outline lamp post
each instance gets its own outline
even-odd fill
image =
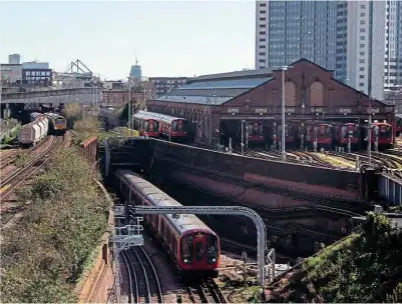
[[[130,130],[130,135],[132,138],[132,126],[131,113],[132,109],[131,98],[131,76],[129,76],[128,79],[128,100],[129,98],[128,107],[128,126]]]
[[[282,126],[281,131],[281,157],[282,161],[286,161],[286,154],[285,141],[286,143],[285,135],[286,137],[285,128],[285,71],[292,67],[286,66],[285,66],[281,68],[282,72],[282,91],[281,110],[281,122]]]
[[[241,120],[241,155],[244,155],[244,120]]]
[[[368,126],[369,124],[368,131],[368,143],[367,150],[368,148],[369,165],[371,165],[371,136],[372,138],[371,131],[372,119],[371,102],[371,98],[369,95],[369,113]]]

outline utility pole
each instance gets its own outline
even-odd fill
[[[128,105],[128,124],[130,131],[130,135],[132,138],[132,126],[131,113],[132,109],[131,96],[131,76],[129,76],[128,79],[128,100],[129,98]]]
[[[281,110],[282,125],[281,132],[281,157],[282,161],[286,161],[285,139],[286,134],[285,131],[285,71],[286,71],[288,67],[282,67],[282,91]]]
[[[372,136],[371,132],[372,118],[371,102],[371,98],[369,95],[369,109],[368,130],[368,143],[367,150],[368,148],[369,165],[371,165],[371,142]]]
[[[241,121],[241,155],[244,155],[244,122],[246,121],[242,120]]]

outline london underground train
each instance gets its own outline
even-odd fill
[[[143,111],[139,111],[139,112],[133,115],[132,117],[133,129],[137,131],[138,131],[140,136],[144,136],[146,135],[150,137],[158,138],[160,136],[159,127],[159,121],[150,115],[149,116],[149,112]]]
[[[218,235],[213,231],[196,216],[191,214],[171,215],[153,214],[144,216],[144,221],[152,230],[160,241],[164,246],[169,255],[183,275],[192,275],[212,277],[216,276],[220,261],[220,241]],[[182,206],[182,205],[155,186],[137,174],[130,170],[121,169],[116,171],[116,176],[119,183],[121,193],[127,201],[135,201],[137,205],[150,206]]]

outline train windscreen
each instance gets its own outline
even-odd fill
[[[56,120],[55,118],[55,122],[58,126],[60,124],[64,124],[65,122],[64,118],[57,118]]]
[[[152,120],[145,120],[143,123],[143,130],[146,132],[156,132],[158,129],[158,121]]]
[[[378,136],[380,138],[390,138],[392,135],[392,130],[391,126],[383,125],[379,125],[378,128],[374,128],[374,134]],[[377,131],[375,130],[377,129]]]
[[[188,123],[187,120],[184,120],[180,119],[178,120],[174,120],[172,123],[172,132],[187,132],[187,127]]]
[[[191,236],[186,236],[181,239],[181,246],[180,251],[183,262],[187,264],[191,264],[193,247],[193,237]]]
[[[327,125],[320,125],[318,126],[314,126],[314,134],[315,134],[319,137],[324,138],[328,138],[332,137],[331,130],[331,126]]]
[[[341,138],[346,138],[351,137],[355,138],[359,137],[359,129],[357,125],[352,125],[354,126],[342,126],[341,129]]]
[[[205,244],[202,240],[195,242],[195,258],[197,262],[199,262],[203,261],[205,252]]]
[[[215,263],[217,260],[219,251],[217,237],[213,235],[209,235],[208,237],[207,235],[207,257],[208,263]]]
[[[249,125],[250,135],[254,136],[258,136],[262,135],[263,127],[263,125],[258,123],[254,123]]]

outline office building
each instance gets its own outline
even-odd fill
[[[169,91],[173,89],[186,84],[188,80],[192,79],[191,78],[185,77],[149,77],[149,81],[150,81],[154,84],[156,96],[166,95]]]
[[[0,67],[1,81],[3,85],[9,85],[21,83],[22,79],[22,68],[21,64],[0,64]]]
[[[49,63],[45,62],[39,62],[33,61],[35,62],[27,62],[22,64],[22,82],[25,84],[30,84],[35,86],[44,85],[50,85],[52,82],[53,75],[52,71],[49,67]]]
[[[392,58],[401,58],[401,48],[398,42],[402,40],[402,36],[401,2],[393,1],[256,1],[256,68],[274,68],[287,65],[301,58],[306,58],[327,69],[335,71],[335,77],[358,90],[383,101],[384,89],[384,84],[393,80],[392,85],[398,82],[400,73]],[[390,78],[391,74],[396,75],[394,79]],[[394,46],[394,50],[390,50],[390,46]]]
[[[386,45],[385,58],[385,70],[384,68],[385,76],[384,78],[385,82],[385,91],[400,91],[402,86],[402,2],[396,0],[390,1],[388,0],[386,7],[386,36],[385,41]]]
[[[140,81],[142,76],[142,69],[140,65],[138,64],[138,60],[136,59],[135,65],[132,65],[130,70],[130,74],[129,74],[132,79],[136,81]]]
[[[19,65],[20,63],[21,58],[19,54],[13,54],[9,55],[9,62],[7,63],[11,64],[15,64]]]

